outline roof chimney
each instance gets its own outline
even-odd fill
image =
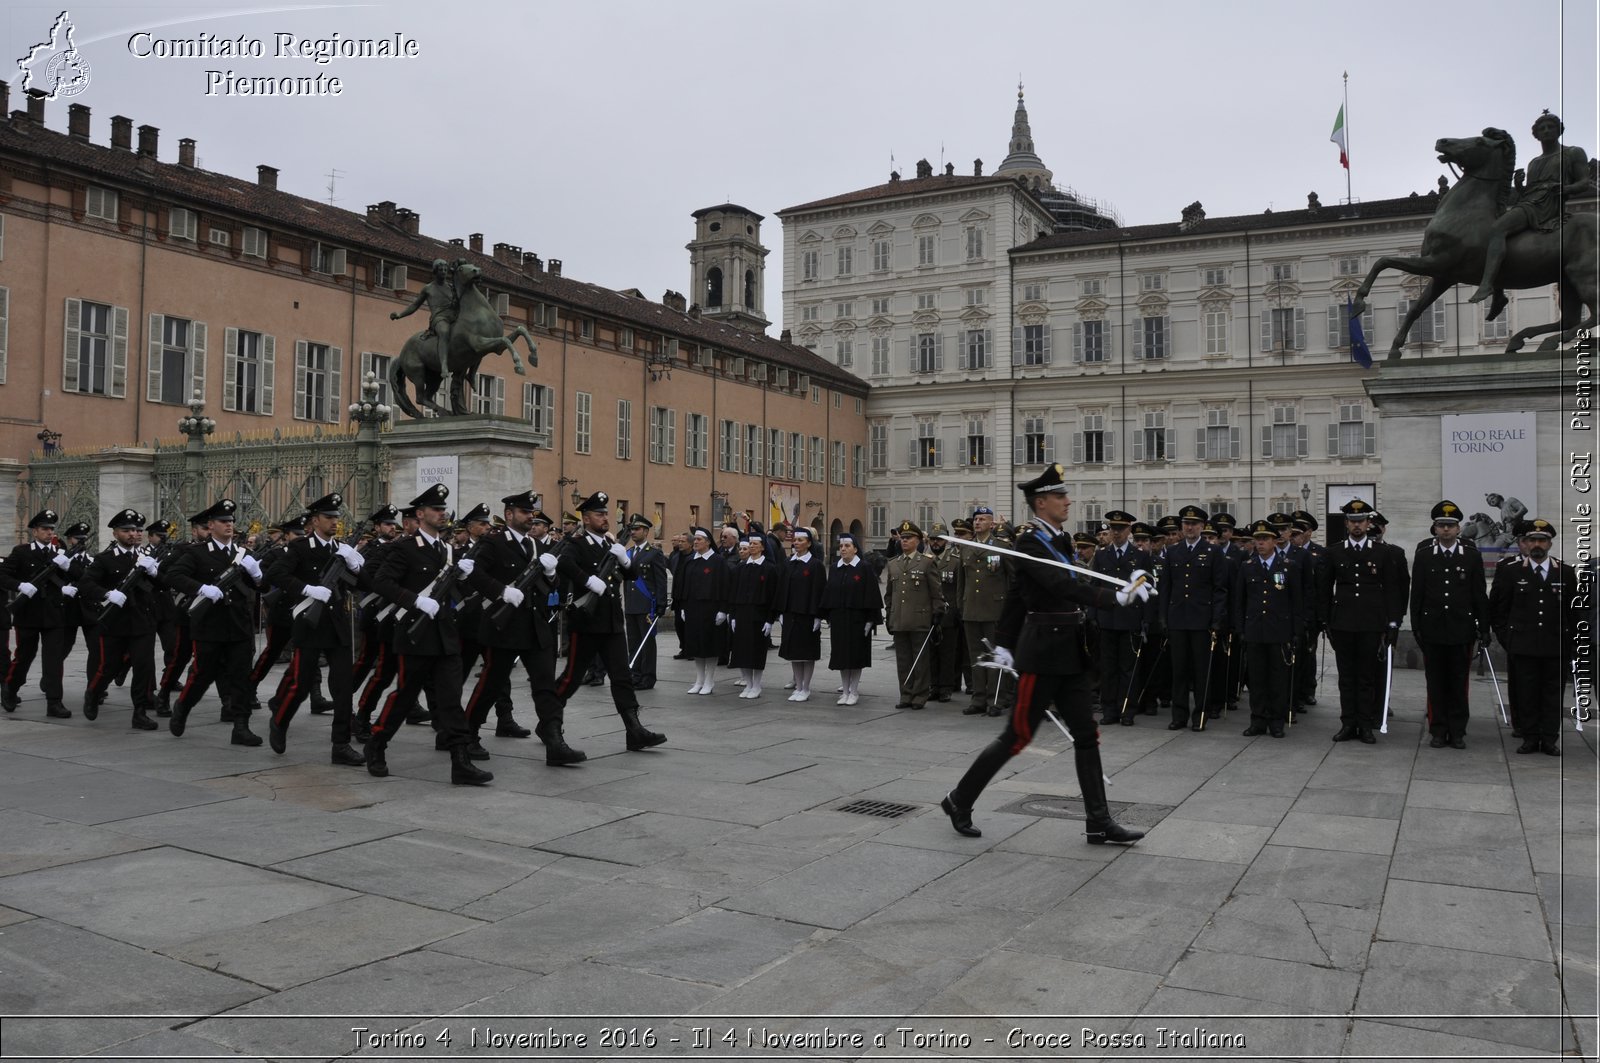
[[[393,224],[396,219],[396,204],[392,201],[383,201],[377,204],[368,205],[366,212],[367,220],[372,223],[380,223]]]
[[[493,256],[495,260],[513,267],[518,266],[521,258],[522,252],[520,247],[501,242],[494,245]]]
[[[153,159],[158,157],[158,146],[159,128],[146,124],[139,127],[138,155],[147,156]]]
[[[178,162],[179,166],[191,169],[195,168],[195,155],[196,143],[193,138],[182,138],[179,142]]]
[[[258,165],[258,187],[269,190],[277,190],[279,172],[277,168],[265,165]]]
[[[9,83],[0,79],[0,120],[4,120],[9,119]]]
[[[783,329],[780,334],[780,342],[786,344],[792,344],[792,331],[789,329]]]
[[[112,149],[132,150],[132,120],[126,116],[116,115],[111,118],[111,145]]]
[[[543,272],[544,268],[543,262],[536,252],[530,252],[523,253],[522,264],[523,272],[528,273],[536,273]]]
[[[89,141],[91,109],[83,104],[69,104],[68,133],[74,139],[82,141]]]
[[[419,231],[420,217],[418,213],[402,207],[397,207],[395,211],[396,222],[403,231],[411,235],[417,235]]]
[[[974,160],[974,164],[973,177],[983,177],[983,160],[980,158]]]
[[[26,108],[29,121],[43,127],[44,123],[45,94],[37,90],[27,90],[26,95]]]
[[[682,314],[686,309],[686,301],[685,296],[680,293],[671,290],[667,290],[664,294],[662,300],[663,305]]]
[[[551,276],[560,277],[562,274],[562,260],[553,258],[547,262],[547,271]]]
[[[459,249],[464,249],[464,241],[460,238],[450,238],[448,242],[450,246]]]
[[[483,249],[483,234],[479,233],[470,233],[468,239],[470,250],[477,253],[481,253]]]

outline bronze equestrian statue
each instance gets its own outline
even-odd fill
[[[1504,305],[1503,290],[1560,285],[1561,320],[1523,328],[1511,337],[1505,353],[1518,352],[1529,337],[1554,332],[1538,350],[1552,350],[1594,326],[1600,297],[1600,239],[1593,211],[1563,218],[1564,199],[1593,192],[1587,161],[1581,148],[1559,146],[1560,120],[1546,111],[1532,127],[1545,150],[1529,166],[1527,187],[1515,165],[1515,145],[1508,132],[1489,127],[1478,137],[1436,140],[1440,161],[1460,167],[1462,178],[1442,196],[1424,235],[1419,257],[1385,256],[1375,261],[1354,299],[1354,314],[1361,315],[1376,277],[1391,268],[1432,279],[1419,299],[1414,300],[1391,345],[1388,359],[1398,359],[1413,323],[1455,284],[1479,285],[1474,302],[1494,294],[1490,317],[1498,316]]]
[[[517,375],[527,372],[513,341],[519,336],[526,340],[530,352],[529,365],[537,365],[537,344],[525,326],[515,324],[507,335],[503,322],[477,284],[482,271],[476,266],[459,260],[452,269],[439,259],[434,264],[434,278],[405,310],[391,314],[392,320],[409,315],[426,302],[430,310],[430,328],[411,336],[388,368],[388,380],[395,403],[412,418],[424,416],[408,396],[404,382],[411,381],[420,403],[439,414],[467,415],[466,386],[469,378],[475,375],[482,360],[488,353],[509,352]],[[434,398],[447,371],[451,378],[449,411],[439,406]]]

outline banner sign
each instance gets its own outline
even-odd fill
[[[1462,539],[1474,542],[1482,552],[1495,555],[1515,550],[1515,524],[1538,514],[1536,417],[1533,412],[1515,412],[1441,416],[1441,460],[1443,497],[1454,501],[1467,514],[1462,524]]]

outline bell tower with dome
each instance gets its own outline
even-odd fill
[[[696,223],[695,239],[686,245],[691,257],[690,302],[699,306],[703,318],[723,321],[750,332],[763,333],[770,324],[764,313],[764,261],[769,252],[760,242],[761,215],[731,202],[692,212]]]
[[[1012,177],[1036,195],[1052,214],[1057,232],[1111,229],[1121,224],[1116,212],[1108,205],[1080,195],[1071,188],[1058,188],[1054,183],[1054,176],[1036,152],[1024,99],[1023,85],[1019,82],[1012,132],[1007,155],[995,172],[996,176]]]

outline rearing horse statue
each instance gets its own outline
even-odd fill
[[[500,317],[477,285],[482,270],[468,262],[457,265],[454,276],[459,299],[458,313],[449,331],[449,351],[442,357],[434,334],[425,330],[411,336],[388,368],[388,382],[395,401],[410,417],[421,418],[423,414],[406,394],[405,382],[410,380],[422,405],[440,414],[467,415],[466,387],[468,378],[476,373],[481,360],[489,353],[509,352],[517,375],[527,374],[514,342],[519,335],[529,344],[529,365],[538,365],[536,340],[524,325],[515,325],[508,335]],[[451,375],[449,411],[439,406],[434,398],[446,371]]]
[[[1387,358],[1398,360],[1411,327],[1426,310],[1456,284],[1476,285],[1484,275],[1485,258],[1495,221],[1511,197],[1516,145],[1507,132],[1489,127],[1478,137],[1436,140],[1439,161],[1458,165],[1464,175],[1443,197],[1424,232],[1421,253],[1418,257],[1386,256],[1375,261],[1354,299],[1354,314],[1362,313],[1374,281],[1385,270],[1390,268],[1432,279],[1400,324]],[[1523,231],[1509,238],[1497,282],[1502,289],[1527,289],[1556,284],[1560,287],[1561,320],[1521,329],[1511,337],[1505,353],[1518,352],[1530,336],[1559,332],[1543,341],[1538,350],[1551,350],[1576,336],[1580,328],[1594,327],[1600,294],[1600,245],[1594,213],[1585,213],[1566,218],[1553,232]]]

